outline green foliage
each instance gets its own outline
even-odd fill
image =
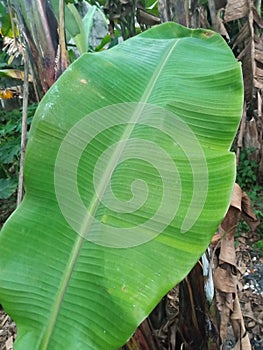
[[[99,4],[95,1],[94,5],[90,5],[90,2],[74,1],[67,1],[65,8],[65,18],[66,34],[68,45],[70,52],[70,59],[72,63],[80,54],[94,51],[97,46],[100,46],[102,40],[107,33],[108,25],[104,14]],[[59,7],[59,2],[56,0],[51,0],[52,7],[58,19]],[[70,50],[72,45],[75,50]]]
[[[256,186],[257,180],[258,163],[251,157],[253,153],[256,150],[253,148],[245,148],[241,150],[239,159],[239,163],[237,169],[237,176],[236,180],[240,187],[245,191],[250,191],[253,189],[254,193],[255,193],[260,189]]]
[[[82,19],[77,9],[74,4],[75,3],[67,3],[67,8],[70,12],[72,16],[78,27],[78,34],[73,37],[73,39],[80,54],[84,53],[89,51],[89,41],[90,33],[93,21],[93,19],[96,7],[92,5],[92,7],[85,17],[87,18],[87,23],[84,23],[84,19]]]
[[[263,241],[262,239],[258,241],[253,245],[254,249],[257,249],[260,256],[263,257]]]
[[[255,150],[254,148],[245,148],[240,151],[239,163],[237,169],[236,181],[242,189],[242,190],[246,192],[250,199],[252,203],[256,217],[260,220],[261,224],[256,231],[263,235],[263,187],[257,184],[258,163],[254,160],[252,156]],[[250,230],[249,226],[242,220],[239,224],[237,231],[237,235],[243,232],[249,232]]]
[[[0,111],[0,123],[1,127],[0,132],[0,141],[1,145],[0,152],[0,199],[8,199],[16,190],[18,177],[19,167],[20,148],[21,138],[21,124],[22,110],[20,109],[18,110],[9,111],[3,110]],[[34,113],[36,109],[36,105],[34,104],[29,106],[28,113],[28,126],[30,126]]]
[[[152,14],[158,17],[159,16],[158,5],[158,0],[143,0],[141,1],[144,6],[145,10],[147,10],[147,12]]]
[[[6,1],[2,1],[2,0],[0,2],[0,21],[1,35],[7,36],[10,37],[14,37],[14,32],[13,34],[12,28],[10,16],[6,5]]]
[[[258,220],[260,220],[260,224],[257,229],[257,231],[262,239],[263,237],[263,203],[262,198],[263,188],[258,186],[259,190],[252,190],[248,192],[246,192],[249,197],[251,200],[254,212],[255,215]],[[237,237],[244,232],[250,232],[250,228],[248,224],[243,220],[241,220],[238,225],[237,229],[236,234]]]
[[[15,110],[8,112],[5,110],[1,110],[0,119],[1,126],[0,135],[1,145],[0,154],[0,158],[1,172],[0,174],[1,178],[17,178],[18,174],[20,148],[21,127],[20,125],[21,115],[21,110]]]
[[[257,186],[255,191],[249,192],[248,193],[249,196],[252,201],[254,209],[254,212],[258,220],[260,220],[260,224],[258,228],[257,227],[257,232],[258,232],[261,238],[263,238],[263,186]]]
[[[68,350],[75,349],[118,349],[131,335],[137,326],[173,286],[185,277],[205,250],[229,205],[235,174],[235,157],[229,150],[240,120],[243,93],[241,67],[220,35],[207,30],[190,30],[173,23],[165,23],[103,52],[82,55],[55,83],[41,101],[31,127],[25,165],[26,195],[21,205],[7,222],[0,235],[0,302],[18,324],[17,350],[60,349]]]

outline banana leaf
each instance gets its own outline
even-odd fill
[[[84,54],[69,67],[43,98],[36,112],[30,131],[25,163],[26,194],[22,203],[6,223],[0,234],[0,302],[17,323],[18,331],[15,349],[28,350],[117,349],[128,340],[138,325],[169,290],[185,277],[205,250],[228,208],[235,179],[235,156],[229,151],[240,120],[243,96],[242,76],[240,66],[225,42],[218,34],[207,30],[191,30],[174,23],[165,23],[128,40],[109,50],[93,54]]]

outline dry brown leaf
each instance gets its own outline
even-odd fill
[[[256,36],[254,39],[255,43],[255,50],[258,50],[262,52],[263,50],[263,41],[261,37]]]
[[[242,314],[240,306],[240,303],[238,298],[238,294],[237,294],[234,300],[233,311],[230,318],[232,319],[230,320],[240,320],[242,318]]]
[[[245,95],[245,101],[249,104],[255,97],[256,93],[256,89],[263,89],[263,83],[262,64],[263,60],[262,56],[263,48],[263,40],[259,33],[258,28],[263,28],[263,21],[260,16],[255,7],[252,0],[229,0],[226,6],[224,20],[226,22],[234,20],[238,20],[239,32],[233,44],[233,49],[239,53],[237,58],[242,62],[243,75]]]
[[[258,67],[256,67],[255,75],[255,79],[256,79],[254,83],[256,88],[261,89],[263,89],[263,69],[262,69]]]
[[[242,27],[240,29],[238,35],[237,35],[233,44],[233,49],[240,46],[241,44],[243,48],[243,45],[245,40],[247,40],[251,34],[249,23],[247,20]]]
[[[241,206],[242,194],[242,190],[238,184],[236,183],[235,182],[232,195],[230,205],[235,208],[237,208],[240,212],[241,210]]]
[[[244,43],[245,47],[241,52],[238,57],[238,60],[241,60],[242,64],[243,76],[244,84],[245,100],[250,102],[253,96],[254,80],[254,67],[253,46],[253,39],[249,38],[247,43]]]
[[[227,22],[239,19],[240,18],[247,16],[249,9],[247,0],[228,0],[226,7],[224,19],[226,23]]]
[[[228,235],[224,235],[226,236],[222,238],[221,242],[221,246],[219,258],[220,262],[228,263],[229,264],[233,266],[236,266],[236,260],[234,242],[234,235],[230,236]],[[234,231],[236,228],[235,226]]]
[[[260,222],[260,220],[258,220],[254,213],[252,204],[250,199],[245,192],[243,192],[242,199],[242,214],[241,212],[242,217],[247,223],[250,227],[252,231],[255,231],[258,226],[259,226]]]
[[[258,26],[258,27],[263,28],[263,21],[262,19],[258,13],[254,5],[252,8],[254,20]]]
[[[13,350],[13,337],[9,337],[11,338],[8,338],[5,345],[6,345],[6,350]]]
[[[214,30],[216,31],[226,38],[228,42],[230,39],[230,38],[225,26],[223,20],[220,16],[220,11],[218,11],[216,16],[215,19]]]
[[[228,324],[231,323],[235,338],[236,343],[234,349],[239,350],[251,350],[251,347],[248,335],[246,331],[237,292],[239,283],[237,275],[236,260],[236,253],[234,245],[234,235],[240,216],[240,212],[244,212],[246,216],[250,218],[250,220],[254,220],[255,218],[251,204],[248,200],[246,195],[237,184],[235,184],[229,209],[219,229],[219,233],[217,235],[221,237],[220,246],[214,246],[221,249],[215,264],[216,267],[214,271],[213,277],[216,294],[216,298],[217,308],[220,315],[220,337],[222,342],[224,342],[228,333]]]
[[[207,11],[205,7],[202,6],[196,9],[196,12],[197,10],[199,16],[198,17],[198,22],[197,24],[196,22],[194,27],[210,28],[210,25],[207,18]]]
[[[237,343],[232,350],[251,350],[251,346],[248,335],[246,333],[246,336],[239,341]]]
[[[217,267],[215,271],[214,272],[213,277],[214,285],[217,290],[222,292],[225,293],[235,293],[236,291],[236,283],[237,283],[236,279],[237,278],[232,276],[231,271],[224,269],[220,268],[222,267]]]
[[[224,293],[220,293],[216,291],[216,305],[218,310],[220,314],[220,336],[221,340],[226,339],[227,335],[227,327],[229,322],[230,312],[230,308],[226,305],[229,304],[226,300],[226,294]]]
[[[246,129],[247,131],[245,135],[244,136],[244,144],[249,148],[255,148],[256,150],[260,149],[260,143],[258,139],[258,134],[257,123],[255,118],[252,118],[252,119],[246,122]],[[243,211],[246,212],[246,204],[244,201],[243,205],[245,206]],[[249,211],[253,212],[253,209],[250,201],[250,206],[251,210]],[[254,158],[253,158],[256,162],[258,160]],[[249,201],[249,197],[245,200]],[[254,156],[255,158],[255,153]]]

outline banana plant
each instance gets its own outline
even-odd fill
[[[16,21],[20,35],[22,36],[26,46],[31,64],[32,71],[39,96],[42,96],[56,80],[56,66],[57,52],[59,44],[58,25],[53,9],[49,1],[34,1],[12,0],[11,3],[14,13],[16,17]]]
[[[107,51],[83,55],[70,66],[44,96],[35,114],[29,136],[25,165],[26,194],[22,203],[5,224],[0,236],[0,302],[18,325],[18,336],[15,343],[15,350],[118,349],[128,340],[136,328],[168,291],[186,276],[205,250],[228,208],[235,179],[235,157],[229,150],[238,127],[242,109],[243,89],[240,65],[220,35],[208,30],[191,30],[174,23],[165,23],[128,40]]]
[[[92,6],[85,2],[78,5],[79,9],[74,4],[69,1],[58,0],[44,1],[37,1],[11,0],[13,11],[20,34],[27,48],[35,84],[39,97],[42,97],[53,84],[61,73],[68,65],[68,54],[66,45],[64,32],[67,32],[67,42],[71,40],[75,43],[78,54],[88,51],[91,45],[96,46],[100,44],[102,39],[107,34],[107,25],[105,17],[98,7]],[[0,6],[0,16],[6,13],[5,5]],[[83,19],[80,14],[83,10]]]
[[[76,46],[75,51],[78,56],[83,53],[94,50],[97,46],[101,44],[102,39],[107,35],[108,30],[108,26],[106,18],[104,14],[98,6],[92,5],[85,1],[77,4],[67,1],[65,7],[65,25],[66,27],[67,41],[75,44]],[[57,0],[51,0],[52,6],[57,17],[59,16],[59,5]]]

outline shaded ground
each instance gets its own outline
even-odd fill
[[[251,344],[253,350],[263,350],[263,251],[258,249],[254,251],[250,244],[256,237],[249,238],[247,234],[243,234],[238,239],[239,244],[236,250],[237,258],[237,265],[239,268],[241,273],[240,288],[241,289],[239,297],[243,315],[247,331],[248,331]]]
[[[13,348],[13,344],[16,334],[16,328],[15,324],[8,315],[4,312],[2,308],[0,308],[0,350],[12,350]]]
[[[3,225],[12,212],[14,211],[16,207],[16,204],[17,196],[15,192],[12,196],[7,199],[0,199],[0,229],[1,229]]]

